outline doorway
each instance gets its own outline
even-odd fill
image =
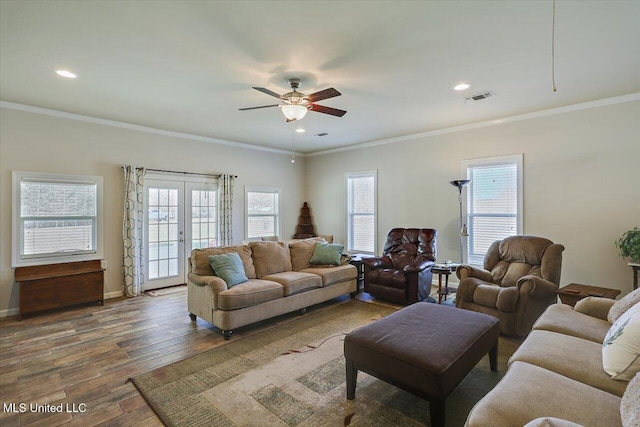
[[[143,291],[185,284],[187,281],[188,259],[193,249],[216,246],[218,241],[217,188],[217,180],[213,178],[202,178],[167,175],[147,175],[145,182],[145,234],[145,280]]]

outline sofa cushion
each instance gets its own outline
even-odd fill
[[[516,361],[512,363],[504,377],[497,386],[475,405],[467,420],[467,427],[503,427],[522,426],[534,419],[541,417],[555,417],[586,426],[621,426],[620,409],[621,398],[543,368],[523,362]]]
[[[242,260],[244,267],[246,276],[250,279],[256,279],[256,272],[253,261],[251,249],[247,246],[225,246],[223,247],[213,247],[201,249],[194,249],[191,253],[191,272],[197,275],[206,276],[210,276],[214,275],[213,270],[209,262],[209,256],[234,252],[238,254]]]
[[[509,361],[510,364],[516,361],[525,362],[538,366],[583,383],[618,396],[622,396],[626,388],[626,382],[612,380],[608,374],[602,369],[602,346],[598,343],[583,339],[550,331],[534,330],[511,357]]]
[[[345,246],[338,244],[331,244],[327,243],[317,242],[315,245],[314,251],[310,261],[311,265],[340,265],[342,252]]]
[[[619,317],[609,330],[604,340],[602,348],[602,355],[604,370],[611,375],[614,379],[630,381],[640,369],[640,304],[636,304]]]
[[[210,263],[215,275],[219,277],[225,281],[228,288],[247,281],[248,279],[245,273],[243,263],[239,255],[234,252],[229,253],[209,256]]]
[[[620,409],[623,426],[627,427],[640,425],[640,373],[638,373],[629,383],[625,394],[623,395]]]
[[[312,238],[291,241],[288,243],[289,247],[291,262],[293,271],[298,271],[312,267],[310,261],[314,251],[316,243],[326,241],[321,237],[316,237]]]
[[[616,301],[609,311],[607,317],[608,321],[612,324],[623,314],[629,309],[640,302],[640,287],[627,295],[618,301]]]
[[[249,242],[249,248],[251,249],[257,277],[261,278],[270,274],[278,273],[292,270],[290,252],[287,244],[283,242],[266,242]]]
[[[574,311],[571,306],[563,304],[552,304],[536,322],[533,327],[534,330],[547,330],[586,339],[601,344],[611,325],[606,321]]]
[[[284,289],[284,296],[287,296],[306,291],[307,290],[322,287],[322,280],[320,276],[313,274],[301,272],[290,271],[286,272],[277,273],[262,277],[263,279],[273,281],[281,284]]]
[[[357,270],[355,266],[351,265],[342,265],[337,267],[327,268],[310,268],[302,270],[302,272],[316,274],[322,278],[322,286],[329,286],[333,284],[355,279],[357,276]]]
[[[257,279],[250,279],[248,281],[218,293],[218,308],[222,310],[233,310],[257,305],[262,303],[284,297],[282,285],[276,282]]]

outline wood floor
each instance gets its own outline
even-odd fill
[[[144,295],[136,298],[105,301],[105,306],[93,305],[34,315],[19,321],[15,318],[0,320],[0,423],[2,427],[30,425],[54,426],[65,425],[92,426],[96,425],[129,426],[154,426],[162,424],[131,383],[128,378],[226,343],[219,330],[201,319],[192,323],[187,315],[186,288],[180,292],[154,297]],[[235,330],[232,339],[253,334],[296,316],[292,313],[278,318]],[[29,404],[63,405],[63,413],[29,411]],[[27,405],[27,411],[20,413],[20,403]],[[367,300],[368,294],[359,294],[359,298]],[[12,403],[17,405],[14,409],[7,406]]]

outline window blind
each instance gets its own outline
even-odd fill
[[[493,242],[518,233],[518,164],[514,160],[509,162],[486,164],[471,164],[467,166],[467,177],[472,180],[467,191],[467,222],[469,235],[467,248],[468,262],[472,264],[482,265],[486,253],[489,247]]]
[[[247,239],[253,239],[263,237],[278,235],[278,192],[257,192],[249,191],[247,194]]]
[[[348,177],[348,244],[347,250],[354,252],[375,253],[375,175],[353,175]]]

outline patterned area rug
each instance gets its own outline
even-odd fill
[[[355,401],[346,400],[344,359],[342,355],[344,335],[356,327],[372,322],[393,312],[392,308],[373,303],[352,300],[341,304],[325,308],[252,336],[233,340],[228,344],[144,374],[131,378],[137,388],[164,423],[171,426],[393,426],[425,426],[429,419],[429,406],[427,402],[364,373],[359,373]],[[499,373],[492,373],[486,356],[447,401],[446,426],[462,426],[471,407],[497,383],[506,370],[506,361],[518,344],[500,339]]]

